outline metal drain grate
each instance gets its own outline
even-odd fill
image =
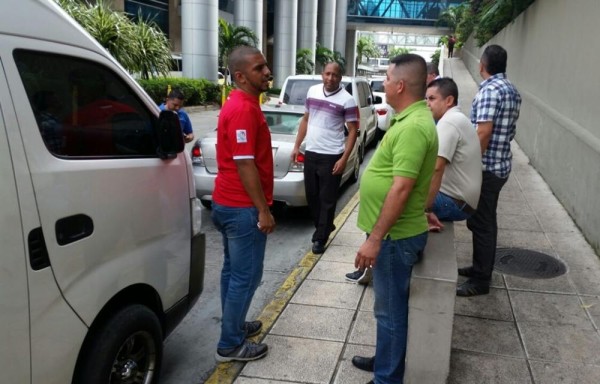
[[[498,248],[496,252],[495,270],[501,273],[512,275],[525,278],[540,279],[550,279],[565,274],[567,270],[566,266],[563,262],[552,256],[539,252],[525,249],[511,248]]]

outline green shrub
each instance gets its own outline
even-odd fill
[[[220,86],[204,79],[176,78],[167,78],[154,78],[146,80],[138,80],[139,83],[157,104],[164,102],[169,86],[172,88],[177,88],[181,90],[185,96],[185,105],[202,105],[214,103],[220,103],[221,93]]]

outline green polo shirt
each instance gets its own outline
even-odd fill
[[[428,230],[427,220],[424,214],[424,209],[436,161],[438,149],[438,138],[433,117],[425,101],[417,101],[401,112],[393,116],[390,127],[377,148],[360,181],[360,202],[357,226],[366,232],[370,234],[380,214],[387,194],[392,184],[394,175],[415,179],[415,184],[404,209],[400,217],[388,232],[392,240],[404,239],[418,235]]]

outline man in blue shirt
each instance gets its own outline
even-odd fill
[[[507,180],[511,170],[512,156],[510,144],[516,133],[516,122],[519,116],[521,101],[521,96],[515,87],[506,77],[507,54],[505,49],[497,45],[490,45],[484,51],[480,60],[480,71],[483,81],[472,103],[471,122],[476,127],[481,146],[483,169],[481,191],[476,213],[467,220],[467,225],[473,236],[473,266],[458,269],[458,274],[470,278],[457,287],[457,296],[475,296],[489,293],[489,287],[494,265],[498,232],[496,211],[500,191]]]
[[[184,101],[184,96],[182,92],[178,89],[174,89],[169,92],[166,101],[159,106],[160,110],[168,110],[173,111],[177,113],[179,118],[185,143],[191,142],[194,138],[193,130],[192,128],[191,121],[188,115],[182,108]]]

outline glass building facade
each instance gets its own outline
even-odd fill
[[[435,1],[417,0],[348,0],[348,21],[364,23],[393,24],[434,26],[440,14],[449,7],[458,5],[464,2],[464,0],[439,0]]]
[[[124,0],[124,11],[129,14],[132,19],[136,21],[140,15],[145,20],[150,20],[156,23],[161,30],[169,37],[169,0]]]

